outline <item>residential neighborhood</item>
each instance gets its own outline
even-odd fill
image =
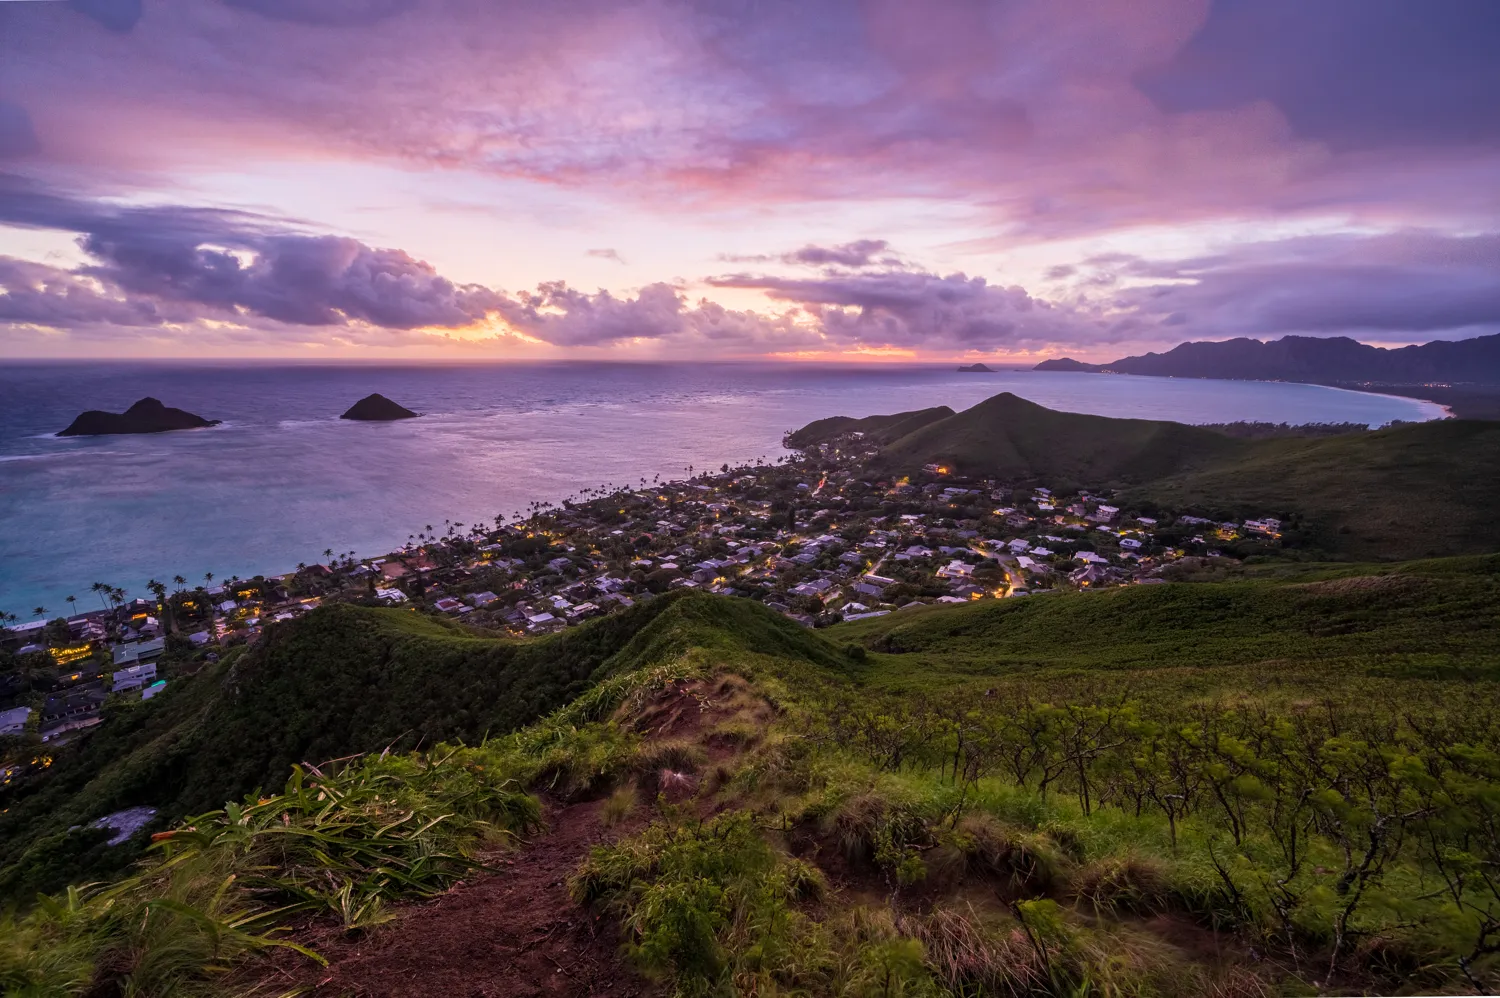
[[[0,636],[0,738],[65,741],[97,724],[109,705],[150,699],[228,650],[258,640],[268,629],[330,602],[359,602],[436,615],[464,626],[521,637],[550,634],[682,587],[758,601],[808,627],[913,610],[922,606],[1042,595],[1049,592],[1171,581],[1223,559],[1232,561],[1268,552],[1280,544],[1283,522],[1267,515],[1235,522],[1158,509],[1129,509],[1109,494],[965,477],[935,464],[910,477],[871,472],[856,435],[787,459],[630,488],[603,486],[557,504],[541,503],[524,519],[425,528],[397,551],[378,557],[333,556],[280,576],[160,585],[141,598],[99,583],[101,609],[10,625]]]

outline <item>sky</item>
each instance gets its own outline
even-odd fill
[[[846,361],[1110,359],[1191,340],[1319,334],[1392,345],[1500,333],[1500,1],[1482,0],[722,0],[711,2],[440,0],[0,0],[0,357],[781,359]]]

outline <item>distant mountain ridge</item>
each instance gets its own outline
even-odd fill
[[[1366,382],[1409,384],[1433,381],[1488,384],[1500,384],[1500,334],[1457,341],[1438,341],[1397,348],[1372,347],[1347,337],[1286,336],[1269,342],[1244,337],[1216,342],[1202,341],[1185,342],[1167,352],[1128,357],[1105,364],[1090,364],[1066,358],[1043,361],[1033,369],[1040,371],[1067,371],[1110,372],[1155,376],[1251,380],[1280,380],[1319,383]]]

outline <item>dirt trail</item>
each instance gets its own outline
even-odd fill
[[[620,957],[620,935],[614,921],[573,903],[565,884],[594,844],[636,834],[650,818],[649,808],[638,807],[623,821],[609,829],[600,822],[601,800],[546,806],[547,828],[519,850],[485,857],[499,872],[478,874],[428,903],[403,907],[395,920],[364,937],[350,940],[329,925],[299,933],[296,938],[330,961],[325,969],[287,953],[276,956],[267,985],[279,992],[297,988],[320,998],[579,998],[586,996],[641,998],[662,993],[662,989],[636,974]],[[727,679],[713,690],[701,682],[678,683],[658,693],[625,720],[647,739],[703,740],[710,724],[736,713],[714,697],[732,698],[743,682]],[[675,773],[641,774],[641,797],[648,799],[657,792],[672,800],[691,796],[698,779],[669,780]],[[704,745],[710,762],[721,762],[737,753],[735,748]]]
[[[605,830],[598,821],[599,801],[547,809],[549,830],[518,851],[491,859],[502,866],[501,872],[477,876],[431,902],[404,910],[395,922],[361,939],[345,940],[336,935],[307,941],[330,962],[328,967],[291,967],[283,961],[279,986],[295,983],[312,995],[377,998],[580,998],[585,995],[624,998],[657,994],[657,989],[626,966],[619,956],[619,936],[612,922],[572,903],[565,882],[593,844],[626,829]]]

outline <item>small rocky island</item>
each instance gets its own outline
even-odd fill
[[[62,437],[92,435],[139,434],[208,427],[220,424],[220,420],[210,420],[178,408],[166,406],[157,398],[145,397],[136,402],[122,414],[90,409],[78,416],[68,427],[56,435]]]
[[[392,421],[417,417],[421,414],[412,411],[378,393],[374,393],[358,401],[339,417],[343,419],[365,421]]]
[[[994,370],[983,363],[977,363],[970,365],[958,367],[958,371],[962,373],[996,373]]]

